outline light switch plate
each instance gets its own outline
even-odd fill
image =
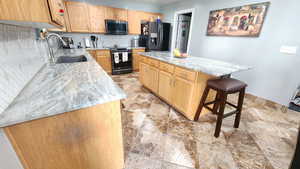
[[[280,52],[282,53],[295,55],[296,54],[297,54],[298,47],[296,46],[283,46],[280,48]]]

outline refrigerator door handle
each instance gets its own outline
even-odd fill
[[[160,22],[159,26],[160,24],[159,31],[159,50],[162,50],[163,38],[164,29],[163,31],[163,26]]]

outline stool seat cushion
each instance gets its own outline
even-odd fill
[[[216,90],[218,90],[226,92],[236,92],[242,89],[243,88],[247,87],[247,84],[241,81],[231,78],[226,78],[224,79],[218,79],[208,80],[207,85],[212,88]]]

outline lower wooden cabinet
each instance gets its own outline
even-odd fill
[[[212,79],[217,77],[206,74],[189,70],[154,59],[150,58],[140,55],[140,72],[139,77],[140,81],[143,85],[180,112],[186,117],[191,120],[194,120],[195,115],[207,82],[207,80]],[[210,92],[207,101],[212,101],[215,97],[215,92]],[[200,116],[210,112],[205,109],[204,108]]]
[[[112,67],[110,51],[108,50],[90,50],[89,53],[96,61],[107,73],[111,73],[112,71]]]
[[[132,50],[133,62],[133,70],[135,71],[139,71],[139,67],[140,61],[141,56],[137,53],[141,52],[145,52],[145,51],[144,47],[143,49],[134,49]]]
[[[111,60],[111,56],[102,56],[96,55],[96,60],[98,63],[106,72],[111,73],[112,71]]]
[[[146,76],[148,84],[149,89],[156,93],[158,92],[158,81],[159,73],[159,69],[156,68],[152,66],[149,66],[147,72],[147,76]]]
[[[172,99],[173,83],[173,78],[172,74],[168,73],[164,71],[160,71],[159,76],[159,88],[158,92],[159,96],[160,96],[169,103],[172,103]]]
[[[158,83],[159,69],[156,68],[147,64],[141,63],[140,66],[140,81],[149,89],[154,92],[158,92]]]
[[[146,84],[144,78],[145,80],[146,74],[146,70],[148,67],[148,65],[143,63],[140,63],[139,66],[140,73],[139,76],[139,81],[143,84],[145,85]]]
[[[188,81],[179,77],[174,76],[173,89],[173,93],[172,91],[173,97],[173,101],[172,99],[173,106],[182,112],[184,112],[186,116],[189,116],[189,112],[190,110],[193,97],[194,88],[196,84],[193,82]]]

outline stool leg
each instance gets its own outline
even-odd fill
[[[244,88],[240,91],[239,98],[237,111],[238,111],[236,114],[234,124],[234,128],[239,128],[241,119],[242,112],[243,106],[244,101],[245,93],[246,88]]]
[[[241,115],[243,103],[245,94],[245,88],[244,88],[240,91],[239,96],[238,104],[237,113],[235,119],[234,128],[238,128],[239,127]]]
[[[217,115],[217,122],[214,136],[218,138],[221,130],[222,123],[225,107],[227,98],[227,94],[222,92],[220,96],[221,101],[220,104],[220,109]]]
[[[207,85],[206,87],[203,94],[199,105],[195,116],[194,121],[198,121],[199,119],[199,117],[203,108],[204,105],[210,89]]]
[[[215,101],[215,104],[213,106],[213,112],[211,113],[216,114],[217,114],[220,103],[220,93],[218,90],[215,98],[216,103]]]

